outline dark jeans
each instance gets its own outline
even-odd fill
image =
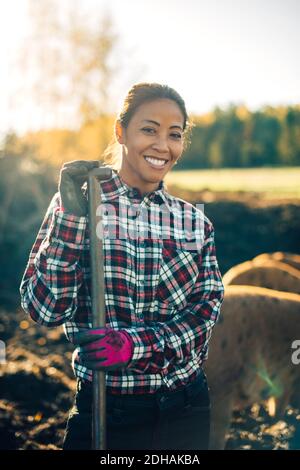
[[[195,450],[208,449],[210,421],[210,408],[209,391],[205,374],[202,370],[199,376],[195,381],[179,391],[167,392],[158,392],[154,394],[136,395],[115,395],[107,394],[107,450]],[[83,383],[79,381],[77,387],[74,405],[69,414],[63,448],[64,450],[73,449],[91,449],[91,420],[92,386],[88,383]]]

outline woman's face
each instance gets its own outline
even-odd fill
[[[159,99],[154,101],[144,103],[138,108],[132,117],[127,128],[123,128],[118,121],[116,124],[116,135],[118,142],[122,144],[122,163],[119,173],[121,177],[129,186],[138,188],[142,194],[153,191],[157,188],[159,183],[170,170],[181,155],[183,151],[183,129],[184,119],[181,111],[179,107],[174,101],[167,99]]]

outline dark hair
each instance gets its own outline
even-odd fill
[[[184,121],[183,125],[184,135],[184,149],[189,142],[190,133],[192,128],[192,125],[188,117],[184,101],[178,93],[172,88],[167,85],[161,85],[163,84],[142,82],[143,83],[138,83],[132,86],[124,100],[123,107],[117,118],[123,128],[127,128],[131,119],[139,107],[146,102],[148,102],[160,99],[168,99],[174,101],[179,107],[182,113]],[[103,154],[103,158],[105,162],[113,166],[120,164],[119,151],[120,146],[114,138],[112,143],[107,147]]]

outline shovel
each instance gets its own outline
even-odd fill
[[[112,175],[112,169],[108,167],[99,167],[88,172],[88,201],[89,221],[90,243],[90,251],[92,310],[92,324],[93,328],[106,327],[105,308],[105,297],[104,264],[102,234],[103,234],[101,204],[101,195],[99,181],[110,179]],[[96,450],[106,450],[106,378],[105,371],[93,371],[93,397],[92,420],[92,447]],[[101,233],[101,237],[96,235]]]

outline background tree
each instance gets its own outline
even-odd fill
[[[117,58],[117,50],[119,46],[119,37],[115,31],[112,19],[107,12],[95,11],[95,15],[87,14],[84,9],[84,3],[72,0],[61,2],[57,0],[28,0],[28,8],[31,25],[30,34],[25,41],[20,54],[19,66],[25,78],[25,85],[23,92],[29,94],[36,105],[44,116],[43,127],[77,127],[85,122],[112,111],[112,104],[115,100],[111,93],[115,85],[114,81],[120,71]]]

